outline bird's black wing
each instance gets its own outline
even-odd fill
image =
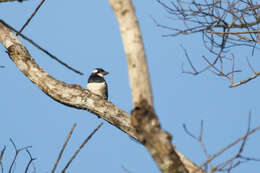
[[[105,92],[105,96],[106,98],[104,99],[108,100],[108,87],[106,81],[105,82],[106,88]]]

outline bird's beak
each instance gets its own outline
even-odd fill
[[[101,73],[104,75],[106,75],[110,73],[105,71]]]

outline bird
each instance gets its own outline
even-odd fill
[[[101,68],[95,68],[92,72],[88,79],[87,89],[91,91],[91,92],[100,96],[104,99],[107,100],[108,98],[108,87],[106,82],[104,78],[105,75],[110,74],[103,69]]]

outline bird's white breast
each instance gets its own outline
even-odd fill
[[[87,84],[87,88],[92,92],[103,97],[105,97],[106,87],[106,86],[105,82],[101,83],[89,83]]]

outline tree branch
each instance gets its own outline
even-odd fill
[[[140,100],[146,100],[149,105],[153,105],[152,92],[149,77],[149,73],[143,44],[142,37],[138,23],[135,13],[133,5],[130,0],[110,0],[110,3],[113,9],[118,21],[120,27],[121,35],[128,64],[128,68],[129,78],[133,104],[134,104],[134,107],[138,106]]]
[[[0,41],[7,50],[9,57],[24,74],[29,79],[36,85],[47,95],[56,101],[60,103],[77,109],[81,109],[86,110],[102,118],[111,124],[115,126],[140,142],[144,142],[136,134],[135,128],[131,124],[130,115],[117,107],[110,102],[103,99],[78,85],[72,84],[67,84],[61,81],[57,80],[51,76],[43,69],[36,63],[27,50],[22,44],[15,34],[0,20]],[[183,155],[176,150],[181,160],[185,165],[186,168],[191,172],[196,169],[201,170],[198,172],[204,172]],[[171,153],[167,153],[173,155],[177,159],[179,159],[177,155]],[[170,145],[170,151],[176,152],[171,148],[174,146]],[[169,135],[165,135],[160,138],[167,137],[168,139]],[[159,142],[154,145],[160,144]]]
[[[129,114],[122,110],[117,107],[110,102],[102,99],[99,96],[92,93],[78,85],[72,84],[67,84],[52,77],[37,64],[26,49],[12,31],[0,21],[0,41],[4,46],[6,48],[10,58],[23,73],[27,77],[36,85],[47,95],[58,102],[65,105],[79,109],[83,109],[101,117],[108,122],[113,125],[117,127],[131,136],[135,138],[133,129],[130,122]]]
[[[23,2],[23,0],[0,0],[0,4],[2,2],[13,2],[14,1]]]
[[[131,0],[110,0],[111,5],[117,18],[119,25],[124,46],[126,56],[128,64],[128,68],[131,92],[132,94],[132,100],[134,107],[131,114],[131,121],[132,125],[136,130],[136,135],[140,141],[149,151],[158,166],[162,172],[167,173],[173,172],[176,173],[186,173],[188,168],[185,167],[171,142],[172,138],[170,134],[162,129],[159,121],[154,111],[153,105],[152,94],[149,76],[149,72],[145,54],[144,47],[138,22],[133,5]]]
[[[260,36],[259,38],[260,32],[259,28],[260,20],[260,5],[258,5],[258,1],[250,0],[243,1],[243,0],[232,1],[226,0],[206,1],[183,0],[166,1],[156,0],[165,10],[170,15],[169,19],[175,21],[181,22],[183,24],[172,26],[164,25],[159,23],[153,18],[154,23],[159,27],[173,32],[162,36],[171,36],[188,35],[201,33],[204,46],[209,52],[215,56],[215,60],[213,64],[204,68],[200,71],[194,70],[195,69],[188,58],[187,58],[192,69],[192,71],[187,71],[183,70],[183,72],[188,74],[197,75],[207,70],[212,71],[207,67],[212,67],[223,76],[228,78],[231,84],[231,87],[236,87],[246,83],[255,78],[260,74],[254,74],[246,79],[235,83],[233,80],[237,71],[232,70],[230,73],[224,73],[224,67],[227,68],[226,64],[230,64],[226,60],[224,63],[223,58],[229,57],[231,52],[236,52],[235,47],[240,47],[247,48],[249,53],[250,51],[253,56],[255,50],[259,50]],[[228,77],[231,73],[231,78]],[[187,57],[186,52],[185,55]]]
[[[73,155],[67,163],[65,167],[64,168],[61,173],[65,173],[68,168],[72,162],[76,157],[81,150],[87,143],[92,137],[101,127],[103,124],[103,122],[97,126],[91,133],[83,142]]]
[[[42,5],[45,1],[46,0],[41,0],[40,4],[39,4],[32,14],[26,22],[19,31],[16,35],[19,35],[29,23],[38,11]]]
[[[73,126],[70,131],[66,139],[65,143],[64,143],[60,152],[57,159],[51,172],[54,173],[55,173],[55,171],[63,154],[64,151],[71,137],[72,133],[73,133],[75,128],[77,124],[78,123],[74,123]]]

